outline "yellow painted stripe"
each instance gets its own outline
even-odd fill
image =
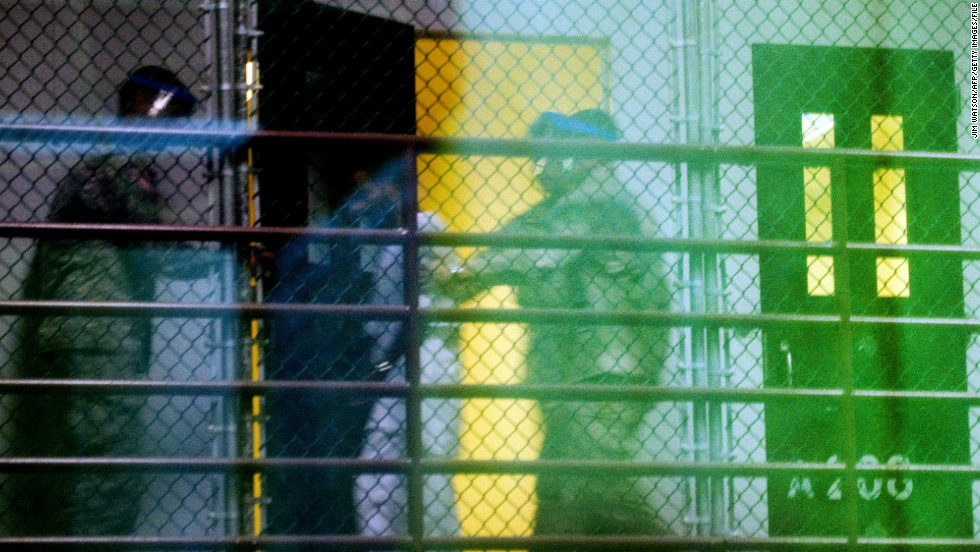
[[[246,58],[245,72],[246,76],[246,123],[249,130],[254,127],[254,110],[257,100],[253,87],[259,83],[258,64],[252,60],[250,51]],[[264,526],[262,503],[263,494],[262,477],[258,471],[252,474],[252,528],[254,536],[261,536]],[[262,409],[261,399],[258,395],[251,397],[251,406],[252,458],[257,459],[262,457],[262,440],[263,430],[261,421]],[[253,151],[250,147],[247,151],[247,161],[248,173],[246,178],[248,219],[249,226],[255,226],[257,221],[256,195],[254,174],[252,170],[254,166]],[[251,381],[256,382],[261,380],[261,364],[262,352],[258,341],[259,329],[259,321],[253,319],[250,323],[250,347]],[[252,275],[250,283],[254,298],[258,298],[258,280]]]

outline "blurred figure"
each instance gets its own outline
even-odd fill
[[[361,534],[372,536],[409,536],[407,479],[403,474],[383,473],[367,473],[356,477],[355,500]],[[362,458],[379,459],[404,459],[408,457],[406,401],[397,397],[381,397],[374,402],[367,424]],[[425,385],[459,383],[458,340],[458,326],[450,323],[430,323],[422,328],[420,355],[421,383]],[[455,399],[424,399],[421,404],[422,453],[425,458],[449,459],[455,457],[459,443],[458,424],[460,401]],[[423,487],[424,527],[428,536],[456,536],[460,533],[450,473],[425,475]],[[452,307],[452,300],[437,293],[437,289],[426,275],[436,273],[444,266],[457,264],[450,250],[438,250],[430,247],[420,250],[420,307]],[[374,271],[381,281],[394,275],[391,267],[402,267],[401,245],[383,247],[373,258]],[[417,215],[419,231],[446,231],[446,226],[435,213],[422,212]],[[401,354],[386,375],[386,381],[405,383],[405,356]],[[392,287],[401,287],[404,283],[398,280]]]
[[[670,305],[663,272],[657,255],[604,249],[514,249],[486,248],[475,253],[462,267],[442,280],[442,289],[462,300],[494,285],[514,285],[518,302],[522,308],[578,309],[602,311],[666,311]],[[565,322],[533,322],[528,324],[527,384],[656,385],[668,351],[668,329],[641,325],[590,324],[572,319]],[[539,161],[537,180],[547,197],[498,229],[505,234],[636,237],[643,233],[635,202],[617,179],[609,163],[572,158],[549,158]],[[663,528],[637,486],[635,477],[599,473],[544,471],[537,479],[538,508],[534,533],[541,535],[618,535],[663,534]],[[642,401],[547,401],[541,403],[544,424],[543,460],[631,460],[641,447],[635,435],[650,406]],[[595,108],[568,116],[546,112],[530,127],[531,138],[584,141],[611,141],[618,138],[618,129],[608,114]]]
[[[272,379],[291,381],[384,381],[405,353],[401,322],[366,320],[351,316],[329,316],[307,313],[283,313],[270,317],[270,357],[267,375]],[[401,246],[370,244],[354,238],[342,240],[297,239],[277,251],[275,283],[266,298],[271,302],[334,305],[404,305]],[[316,457],[357,458],[365,441],[365,428],[373,402],[371,397],[358,394],[300,392],[270,396],[267,400],[268,425],[266,450],[270,458],[309,458]],[[320,467],[274,471],[268,475],[268,534],[349,535],[358,533],[354,493],[355,473],[349,470]],[[368,166],[347,172],[341,167],[331,167],[331,174],[347,174],[358,184],[353,194],[332,213],[313,223],[335,228],[392,229],[401,225],[400,197],[405,159],[398,159],[380,167]],[[314,550],[317,546],[299,544],[294,550]]]
[[[151,319],[147,316],[118,316],[64,313],[26,316],[21,329],[18,370],[20,377],[98,380],[133,380],[147,376],[150,360]],[[88,302],[145,302],[154,300],[156,278],[170,269],[169,276],[201,277],[181,261],[168,267],[161,249],[127,241],[104,239],[44,239],[37,243],[33,261],[24,285],[24,299]],[[13,416],[17,434],[12,446],[17,456],[55,457],[64,456],[107,457],[141,456],[143,427],[138,416],[143,397],[112,393],[77,391],[64,394],[25,394]],[[143,484],[141,475],[132,473],[74,471],[31,474],[13,499],[20,518],[12,530],[22,535],[129,535],[134,531]],[[105,155],[84,160],[57,186],[47,220],[59,223],[102,223],[157,224],[172,221],[157,190],[159,172],[149,157]],[[133,124],[189,116],[196,102],[187,88],[170,70],[149,66],[132,72],[118,90],[118,114]]]

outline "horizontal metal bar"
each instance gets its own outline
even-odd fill
[[[124,380],[56,379],[0,379],[0,393],[13,394],[110,394],[182,396],[265,395],[278,396],[297,393],[338,394],[349,396],[407,396],[412,390],[411,384],[368,381],[296,381],[276,380],[250,381],[210,381],[204,382]],[[833,400],[841,398],[843,391],[835,389],[798,389],[768,388],[762,389],[667,387],[638,385],[544,385],[526,384],[508,385],[441,384],[416,386],[423,399],[465,399],[474,398],[596,401],[626,400],[631,401],[716,401],[766,403],[805,397],[815,400]],[[980,403],[980,395],[963,394],[962,399]],[[945,393],[936,399],[950,400],[954,398]],[[917,394],[914,398],[932,398]]]
[[[944,327],[951,330],[960,330],[964,332],[975,332],[980,331],[980,319],[952,318],[912,317],[882,317],[855,315],[850,318],[850,323],[857,325],[891,325]]]
[[[980,406],[980,394],[969,391],[928,391],[906,390],[855,390],[852,395],[857,399],[875,400],[880,399],[899,399],[921,401],[939,401],[948,406],[966,404],[970,406]]]
[[[467,474],[488,473],[517,475],[550,472],[579,473],[577,472],[612,474],[638,477],[656,475],[668,477],[686,477],[698,475],[711,476],[737,476],[763,478],[775,473],[808,474],[822,473],[833,474],[842,473],[850,469],[865,471],[860,468],[847,467],[843,464],[784,462],[763,463],[687,462],[600,461],[576,460],[443,460],[419,459],[419,467],[424,473]],[[980,476],[980,466],[976,471],[971,473],[953,470],[944,473],[976,477]]]
[[[585,401],[610,401],[617,400],[640,401],[667,401],[688,402],[697,401],[714,402],[773,403],[805,396],[815,401],[841,399],[843,391],[836,389],[794,389],[774,388],[752,389],[692,387],[672,387],[628,385],[545,385],[527,384],[505,385],[441,384],[419,386],[419,392],[423,398],[456,398],[460,399],[477,398]],[[980,396],[973,397],[980,405]]]
[[[459,41],[498,42],[544,44],[575,45],[583,45],[599,47],[604,47],[610,44],[610,38],[598,36],[540,35],[476,32],[448,30],[424,29],[420,28],[415,31],[416,38],[425,39],[447,39]]]
[[[634,311],[630,312],[606,310],[525,308],[514,309],[464,308],[418,308],[422,320],[431,322],[514,323],[549,323],[589,325],[641,325],[769,328],[804,324],[815,325],[840,324],[840,317],[828,315],[683,313],[652,311]],[[404,320],[409,314],[409,306],[369,305],[339,305],[264,303],[209,304],[138,302],[22,301],[0,301],[0,314],[88,315],[99,316],[141,316],[205,318],[236,316],[259,318],[275,316],[318,315],[380,320]]]
[[[951,256],[961,258],[965,260],[980,260],[980,247],[962,245],[940,244],[886,244],[851,242],[845,246],[849,251],[860,253],[865,252],[898,257]]]
[[[381,460],[354,458],[325,458],[317,457],[295,458],[265,458],[159,457],[0,457],[0,473],[50,473],[73,472],[100,473],[115,472],[188,473],[222,473],[240,471],[259,472],[305,469],[324,469],[365,473],[383,472],[402,473],[407,471],[410,463],[409,459],[392,460]]]
[[[740,327],[763,328],[802,324],[823,325],[841,323],[841,317],[829,315],[749,314],[686,313],[651,311],[602,311],[586,309],[557,309],[529,308],[507,309],[471,308],[430,308],[420,309],[424,320],[447,322],[542,323],[573,323],[583,325],[640,325],[644,324],[677,327],[695,326],[716,328],[723,327]]]
[[[887,466],[883,465],[853,465],[806,462],[772,462],[764,463],[728,462],[666,462],[571,460],[487,460],[409,458],[385,459],[315,457],[247,458],[141,457],[4,457],[0,458],[0,473],[173,473],[286,472],[298,470],[324,470],[357,473],[405,473],[416,470],[424,474],[468,474],[531,475],[547,473],[615,475],[625,477],[723,477],[766,478],[777,474],[804,475],[839,475],[850,471],[871,476],[911,477],[917,475],[941,476],[944,480],[969,482],[980,480],[980,466],[921,464]]]
[[[101,119],[78,123],[53,124],[24,122],[20,123],[0,123],[0,142],[85,144],[94,143],[126,144],[131,147],[160,148],[176,146],[210,148],[233,148],[243,146],[253,132],[249,132],[244,125],[213,123],[202,124],[154,125],[130,126],[117,119]]]
[[[61,549],[69,545],[77,549],[104,550],[209,550],[240,551],[293,549],[300,544],[322,550],[367,550],[378,549],[471,550],[516,549],[566,550],[570,547],[586,550],[637,550],[648,551],[688,549],[711,551],[744,550],[855,550],[864,551],[893,550],[897,547],[959,551],[976,551],[976,540],[934,538],[912,539],[861,538],[850,544],[845,537],[727,537],[631,536],[580,536],[574,535],[552,536],[462,537],[374,537],[339,535],[305,535],[298,536],[210,537],[0,537],[0,546],[4,550],[46,550]]]
[[[736,254],[757,254],[774,250],[784,250],[823,255],[832,255],[840,246],[835,242],[720,240],[608,236],[597,235],[589,236],[578,236],[534,234],[509,234],[496,232],[484,233],[454,232],[419,232],[421,245],[456,247],[462,246],[512,248],[542,248],[572,250],[579,249],[661,252],[714,252]],[[976,254],[980,258],[980,248],[976,248]]]
[[[572,535],[551,536],[447,537],[376,537],[345,535],[300,535],[245,537],[210,537],[192,536],[170,537],[118,536],[78,537],[0,537],[0,548],[6,551],[63,549],[68,545],[73,549],[103,550],[206,550],[239,551],[294,549],[299,544],[322,550],[422,549],[439,550],[543,549],[566,550],[570,548],[593,550],[638,550],[647,551],[689,549],[718,551],[739,550],[839,550],[874,551],[901,548],[965,551],[976,551],[977,541],[972,539],[932,538],[859,538],[851,544],[846,537],[743,537],[721,536],[695,537],[665,536],[594,536]]]
[[[234,316],[260,318],[281,315],[313,315],[346,317],[381,320],[399,320],[408,317],[409,307],[405,305],[300,304],[286,303],[194,303],[73,301],[5,300],[0,302],[0,314],[43,315],[48,316],[63,315],[152,317],[187,318],[214,318]]]
[[[676,327],[737,328],[757,328],[761,329],[799,325],[832,325],[847,324],[867,326],[882,325],[911,325],[945,327],[970,332],[980,332],[980,319],[941,317],[893,317],[853,315],[845,322],[839,315],[785,314],[771,314],[759,313],[737,314],[692,313],[645,311],[602,311],[586,309],[540,309],[528,308],[506,309],[470,308],[420,308],[425,320],[445,322],[474,322],[519,323],[523,322],[552,323],[639,325],[652,325]]]
[[[820,242],[765,240],[724,240],[606,236],[517,235],[492,232],[486,233],[445,232],[439,233],[419,232],[420,241],[423,245],[442,246],[476,246],[510,248],[597,249],[606,250],[693,253],[758,254],[776,252],[795,252],[803,254],[835,255],[844,250],[853,252],[905,257],[932,256],[952,256],[968,260],[980,260],[980,246],[941,244],[887,244],[852,242],[845,244],[836,241]]]
[[[510,399],[600,401],[689,401],[768,404],[803,398],[836,402],[844,396],[843,390],[828,388],[737,388],[665,387],[654,385],[607,385],[575,384],[553,385],[531,384],[419,384],[416,389],[423,399]],[[242,381],[197,381],[54,379],[23,378],[19,379],[0,379],[0,394],[53,394],[72,393],[189,396],[253,395],[274,396],[302,393],[333,394],[372,397],[383,396],[406,397],[413,388],[409,383],[365,381],[290,381],[284,380]],[[853,397],[859,400],[893,400],[936,401],[980,407],[980,394],[967,391],[875,390],[854,390]]]
[[[889,468],[860,466],[853,468],[838,464],[785,462],[752,464],[744,463],[645,462],[631,461],[543,460],[438,460],[421,458],[417,462],[417,467],[424,473],[462,473],[535,474],[545,472],[589,472],[593,471],[638,476],[658,474],[675,476],[702,475],[737,475],[751,477],[763,477],[777,472],[804,473],[837,473],[852,469],[864,472],[904,473],[909,472],[955,474],[980,477],[980,466],[905,466]],[[0,457],[0,472],[54,472],[71,471],[100,472],[137,471],[208,473],[242,470],[247,471],[276,471],[300,469],[324,469],[350,471],[362,473],[403,473],[410,469],[411,459],[383,459],[313,457],[264,458],[112,457],[67,457]]]
[[[0,237],[20,237],[40,239],[100,239],[217,242],[283,241],[300,239],[331,241],[355,239],[360,242],[376,244],[404,243],[409,235],[408,229],[379,229],[304,227],[257,227],[166,225],[76,223],[27,222],[0,222]]]
[[[139,395],[194,396],[208,397],[234,395],[271,395],[275,396],[299,393],[339,394],[347,396],[406,396],[410,390],[407,383],[396,383],[365,381],[293,381],[275,380],[253,381],[194,381],[55,379],[24,378],[20,379],[0,379],[0,393],[7,394],[116,394]]]
[[[410,135],[297,131],[247,131],[242,125],[232,126],[213,124],[180,127],[118,126],[103,121],[100,125],[7,123],[0,124],[0,141],[12,142],[71,143],[124,143],[144,146],[231,147],[258,146],[278,143],[296,147],[361,147],[366,145],[381,146],[398,146],[418,152],[463,155],[541,157],[562,155],[598,159],[749,165],[772,164],[804,164],[829,165],[838,161],[853,164],[896,167],[933,167],[961,171],[980,171],[980,156],[956,153],[906,151],[886,152],[874,150],[835,149],[771,146],[719,146],[663,144],[574,142],[546,140],[511,140],[480,138],[440,138]]]
[[[688,549],[707,550],[756,550],[760,548],[775,550],[836,550],[848,541],[842,537],[781,537],[759,538],[654,536],[587,536],[577,535],[543,536],[461,537],[375,537],[344,535],[304,535],[297,536],[207,537],[0,537],[0,546],[4,550],[44,550],[60,548],[70,545],[75,549],[107,550],[229,550],[240,551],[294,549],[299,545],[318,550],[364,550],[403,549],[440,550],[540,549],[566,550],[570,548],[589,550],[640,550],[647,551]],[[947,546],[953,546],[966,540],[930,539]]]
[[[844,323],[839,315],[780,314],[727,314],[648,311],[622,311],[579,309],[521,308],[517,309],[469,308],[418,308],[422,320],[429,322],[483,323],[545,323],[591,325],[647,325],[679,327],[738,328],[767,328],[800,325],[832,325]],[[302,304],[284,303],[194,303],[0,300],[0,315],[55,315],[197,318],[239,317],[264,318],[275,316],[330,316],[377,320],[401,320],[407,318],[411,308],[407,305]],[[972,332],[980,332],[980,320],[961,318],[892,317],[853,316],[847,323],[861,325],[905,325],[938,326]]]
[[[628,251],[745,254],[755,255],[768,252],[798,252],[802,254],[835,255],[843,248],[851,251],[893,256],[952,256],[968,260],[980,260],[980,246],[941,244],[891,244],[820,242],[765,240],[719,240],[609,236],[559,236],[543,234],[525,234],[453,232],[416,232],[421,246],[523,248],[586,249]],[[307,227],[252,227],[23,222],[0,222],[0,237],[46,239],[102,239],[211,242],[281,242],[302,239],[314,241],[355,241],[373,244],[404,244],[411,235],[407,228],[376,229]]]
[[[980,157],[967,154],[907,151],[882,153],[876,150],[832,149],[773,146],[715,146],[671,144],[612,143],[455,138],[435,142],[436,152],[455,154],[513,156],[535,158],[561,156],[594,159],[703,164],[762,165],[812,165],[825,166],[840,162],[852,165],[900,167],[932,167],[958,171],[980,171]]]
[[[675,387],[617,385],[535,385],[529,384],[503,385],[441,384],[439,385],[419,385],[419,393],[426,399],[441,398],[490,398],[591,401],[634,400],[652,401],[752,403],[769,404],[805,398],[815,401],[836,401],[844,397],[844,390],[829,388],[741,388]],[[855,399],[867,401],[896,399],[920,401],[938,401],[948,404],[980,406],[980,394],[967,391],[871,390],[855,390],[852,395]]]

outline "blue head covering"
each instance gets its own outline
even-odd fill
[[[530,128],[529,135],[533,138],[596,138],[607,141],[615,141],[619,136],[619,132],[610,116],[600,109],[590,109],[576,112],[571,117],[554,112],[544,112]]]

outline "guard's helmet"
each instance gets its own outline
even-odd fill
[[[127,117],[172,118],[190,116],[197,101],[188,89],[173,72],[158,66],[145,66],[131,72],[119,89],[119,116]]]
[[[567,116],[552,112],[544,112],[531,127],[528,134],[530,138],[562,140],[583,140],[614,141],[619,138],[619,131],[609,114],[599,109],[586,109]],[[547,193],[553,196],[564,194],[583,181],[593,170],[596,165],[595,161],[575,159],[570,157],[561,159],[550,158],[539,160],[537,168],[537,179]]]

